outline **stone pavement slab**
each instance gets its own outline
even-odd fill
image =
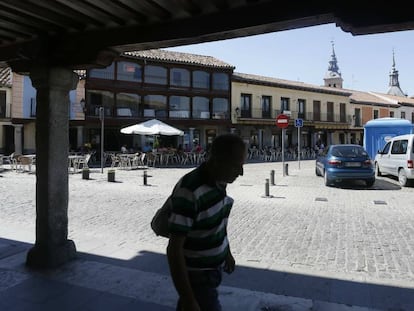
[[[225,310],[265,311],[270,310],[320,311],[331,310],[388,310],[414,311],[414,233],[413,229],[414,211],[414,188],[400,188],[396,181],[386,177],[378,179],[373,187],[368,189],[359,184],[324,187],[323,179],[314,175],[314,161],[302,161],[300,170],[295,163],[289,162],[289,176],[282,176],[281,163],[251,163],[245,165],[245,174],[228,187],[228,193],[236,200],[229,222],[229,237],[238,268],[234,274],[225,277],[220,292]],[[80,258],[51,273],[39,276],[57,282],[171,308],[175,305],[176,295],[169,277],[165,256],[166,240],[155,236],[150,230],[149,222],[154,212],[168,195],[177,179],[191,168],[149,168],[149,186],[142,185],[143,170],[116,171],[116,183],[108,183],[104,174],[91,170],[91,180],[82,180],[80,174],[69,175],[69,238],[74,239]],[[0,277],[0,293],[5,291],[31,277],[38,275],[24,269],[25,252],[19,242],[34,243],[35,221],[35,175],[6,171],[0,181],[1,204],[0,209]],[[271,196],[265,197],[265,181],[269,178],[271,170],[275,170],[276,184],[270,187]]]

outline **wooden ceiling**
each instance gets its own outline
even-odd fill
[[[150,49],[212,41],[272,32],[330,23],[334,23],[344,31],[359,35],[414,29],[414,14],[406,8],[406,2],[401,0],[391,2],[379,1],[357,1],[353,0],[328,2],[320,0],[293,0],[284,2],[275,0],[0,0],[0,63],[10,65],[16,72],[29,72],[33,65],[42,64],[53,66],[65,66],[76,69],[108,65],[121,51]]]

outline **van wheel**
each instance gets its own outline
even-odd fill
[[[378,163],[375,163],[376,173],[377,176],[382,176],[382,174],[379,167]]]
[[[407,186],[408,182],[407,176],[403,168],[401,168],[398,173],[398,178],[400,185],[404,187]]]

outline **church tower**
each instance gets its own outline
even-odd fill
[[[387,94],[391,95],[400,96],[406,96],[400,87],[398,77],[399,77],[398,70],[397,71],[395,67],[395,63],[394,50],[393,52],[393,57],[392,68],[389,75],[390,78],[389,83],[389,88],[387,92]]]
[[[334,48],[334,44],[332,41],[332,52],[331,59],[329,62],[329,66],[324,78],[324,86],[332,87],[337,88],[342,88],[343,86],[343,80],[338,66]]]

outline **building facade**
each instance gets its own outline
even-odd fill
[[[212,57],[165,51],[161,50],[150,50],[125,53],[108,67],[103,69],[93,69],[88,72],[86,77],[85,92],[86,99],[84,128],[86,141],[95,146],[99,141],[100,129],[99,107],[104,107],[106,150],[120,150],[122,144],[137,151],[147,143],[152,143],[153,137],[144,137],[136,135],[125,135],[120,133],[120,128],[153,118],[157,118],[184,131],[184,137],[159,137],[163,146],[168,147],[176,147],[180,145],[184,148],[192,149],[197,143],[206,148],[216,136],[224,132],[228,132],[231,127],[231,79],[234,67]]]
[[[140,150],[144,145],[154,143],[154,137],[120,134],[121,128],[153,118],[159,119],[184,131],[185,135],[181,137],[160,137],[160,143],[166,147],[194,148],[198,144],[207,149],[216,135],[232,132],[241,135],[246,143],[259,149],[268,148],[279,148],[282,144],[282,131],[276,126],[275,119],[280,114],[287,114],[290,119],[283,142],[289,147],[314,148],[320,144],[353,143],[363,144],[363,125],[370,120],[383,117],[405,118],[414,124],[414,98],[401,96],[394,56],[390,77],[390,88],[388,93],[367,92],[345,89],[333,45],[327,72],[323,77],[324,85],[320,86],[300,82],[235,72],[233,66],[213,57],[160,50],[153,50],[122,53],[109,67],[77,72],[79,76],[78,88],[70,92],[70,105],[69,109],[70,127],[69,132],[70,150],[80,150],[87,146],[99,152],[101,139],[101,130],[104,126],[104,150],[109,151],[119,151],[124,144],[129,149]],[[35,153],[36,92],[29,77],[13,73],[7,68],[1,68],[0,101],[0,153]],[[298,127],[297,119],[302,121]]]

